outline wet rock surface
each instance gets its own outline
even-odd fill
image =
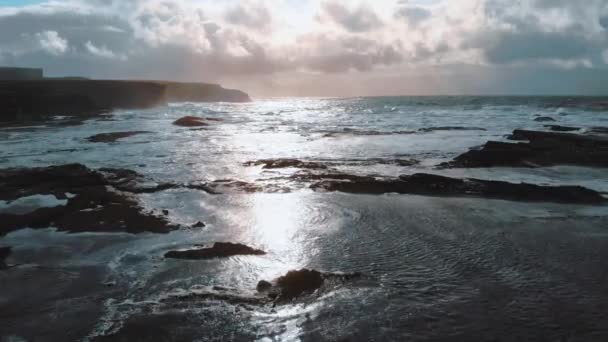
[[[547,128],[552,131],[559,132],[570,132],[577,131],[581,129],[580,127],[575,127],[556,125],[546,125],[543,127]]]
[[[192,116],[186,116],[181,118],[180,118],[173,122],[174,125],[184,127],[199,127],[208,126],[209,124],[205,118],[198,117]]]
[[[445,131],[487,131],[487,129],[479,127],[454,126],[441,126],[437,127],[428,127],[419,129],[420,132],[426,132]]]
[[[259,281],[256,287],[257,291],[266,295],[277,303],[288,302],[303,296],[312,294],[323,287],[329,287],[363,277],[360,273],[343,274],[333,273],[324,273],[314,270],[302,269],[300,270],[293,270],[271,282],[264,280]]]
[[[0,270],[6,269],[7,267],[6,260],[11,253],[12,251],[11,247],[0,247]]]
[[[163,256],[166,258],[178,259],[201,260],[208,259],[223,258],[240,255],[265,255],[265,252],[242,244],[216,242],[212,247],[177,251],[169,251]]]
[[[494,167],[498,166],[507,167],[531,167],[561,165],[573,165],[597,167],[608,167],[608,137],[596,135],[553,132],[546,132],[523,130],[515,130],[509,139],[516,141],[526,141],[519,143],[513,143],[493,141],[489,141],[479,149],[471,150],[457,157],[451,162],[442,164],[441,167],[465,168]]]
[[[534,119],[534,121],[539,122],[555,122],[556,120],[554,118],[546,116],[539,116]]]
[[[147,231],[161,233],[166,233],[177,228],[164,218],[145,212],[133,194],[128,192],[139,175],[131,170],[109,169],[92,170],[80,164],[67,164],[67,165],[33,168],[16,168],[0,170],[0,200],[10,202],[23,197],[38,195],[52,195],[59,199],[68,201],[66,205],[39,208],[25,214],[0,214],[0,235],[22,228],[41,228],[54,227],[60,230],[72,232],[92,231],[137,233]]]
[[[254,161],[250,161],[243,164],[246,166],[257,166],[262,165],[262,169],[270,169],[291,168],[314,169],[327,169],[327,166],[317,162],[304,161],[296,159],[283,158],[281,159],[265,159]]]
[[[149,133],[151,132],[145,131],[131,131],[127,132],[121,132],[103,133],[92,136],[86,139],[90,142],[97,143],[108,143],[115,142],[118,140],[136,135]]]
[[[440,196],[468,196],[519,201],[534,201],[564,203],[595,204],[605,203],[606,199],[599,193],[593,190],[577,186],[545,186],[523,183],[518,184],[499,181],[492,181],[476,179],[460,179],[428,174],[415,174],[406,176],[401,176],[397,179],[381,179],[350,181],[343,181],[327,180],[316,183],[311,186],[314,190],[335,191],[360,194],[379,194],[392,193]]]

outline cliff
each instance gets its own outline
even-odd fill
[[[251,101],[246,93],[237,90],[225,89],[218,85],[211,84],[185,83],[154,81],[127,81],[105,80],[67,79],[45,79],[28,81],[20,80],[0,81],[0,122],[38,120],[57,115],[69,115],[81,117],[115,109],[124,109],[147,108],[174,102],[186,101],[191,102],[214,102],[218,101],[233,102],[244,102]]]
[[[168,102],[250,102],[251,100],[247,94],[239,90],[226,89],[217,84],[195,83],[190,83],[168,82],[163,81],[158,83],[160,83],[166,86],[166,98]]]

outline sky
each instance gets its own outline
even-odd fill
[[[219,83],[227,87],[242,89],[255,96],[329,96],[470,94],[475,95],[552,95],[608,95],[608,0],[242,0],[62,0],[34,1],[0,0],[0,65],[44,67],[47,76],[80,76],[109,79],[160,79]]]

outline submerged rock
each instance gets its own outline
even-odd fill
[[[556,120],[554,118],[546,116],[539,116],[534,119],[534,121],[539,122],[555,122]]]
[[[114,142],[118,140],[140,134],[151,133],[147,131],[129,131],[127,132],[121,132],[105,133],[97,134],[86,139],[90,142],[99,143],[104,142],[102,143],[107,143]]]
[[[173,122],[174,125],[185,127],[196,127],[207,126],[210,124],[206,122],[205,123],[205,119],[200,117],[189,116],[185,116]]]
[[[293,168],[312,169],[327,169],[327,166],[320,163],[314,162],[302,161],[297,159],[283,158],[278,159],[265,159],[254,161],[245,162],[244,166],[254,166],[263,165],[263,169]]]
[[[252,248],[248,246],[241,244],[227,243],[217,242],[210,248],[195,249],[179,251],[169,251],[164,256],[165,258],[197,260],[202,259],[207,259],[222,258],[240,255],[266,255],[264,251]]]
[[[314,190],[335,191],[362,194],[382,194],[389,193],[412,194],[439,196],[468,196],[509,200],[516,201],[535,201],[565,203],[599,204],[607,201],[599,192],[578,186],[545,186],[523,183],[518,184],[506,182],[475,179],[460,179],[428,174],[414,174],[393,179],[350,181],[339,181],[327,180],[311,185]]]
[[[553,132],[546,132],[522,130],[515,130],[508,139],[518,141],[526,141],[519,143],[489,141],[479,149],[471,150],[457,157],[451,162],[442,164],[441,167],[458,168],[499,167],[531,167],[561,165],[573,165],[597,167],[608,167],[608,137],[603,136]]]
[[[7,267],[6,260],[11,253],[12,251],[11,247],[0,247],[0,270],[8,268]]]
[[[424,132],[445,131],[451,131],[455,130],[464,131],[487,131],[487,129],[478,127],[474,127],[454,126],[441,126],[437,127],[428,127],[419,129],[420,132]]]
[[[259,281],[256,287],[257,291],[264,294],[278,302],[287,302],[303,296],[312,294],[323,287],[331,286],[362,277],[362,274],[358,273],[344,274],[324,273],[314,270],[303,269],[299,270],[293,270],[271,282],[263,280]]]
[[[165,219],[143,211],[136,198],[128,191],[137,174],[129,170],[110,169],[92,170],[80,164],[67,164],[67,165],[33,168],[0,169],[0,200],[14,201],[20,198],[37,195],[51,195],[68,203],[52,207],[42,207],[23,214],[0,214],[0,235],[22,228],[41,228],[54,227],[60,230],[72,232],[94,231],[98,232],[112,232],[125,231],[130,233],[149,232],[165,233],[178,228]]]

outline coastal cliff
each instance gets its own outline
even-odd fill
[[[217,84],[197,83],[191,83],[169,82],[163,81],[158,83],[160,83],[166,86],[166,100],[169,102],[250,102],[251,100],[249,96],[245,92],[238,90],[224,88]]]
[[[218,101],[231,102],[250,102],[249,96],[244,92],[237,90],[225,89],[218,85],[210,84],[186,83],[155,81],[90,80],[78,79],[44,79],[42,80],[12,80],[0,81],[0,122],[24,121],[45,119],[57,115],[66,115],[82,117],[116,109],[125,109],[148,108],[172,102],[214,102]]]

